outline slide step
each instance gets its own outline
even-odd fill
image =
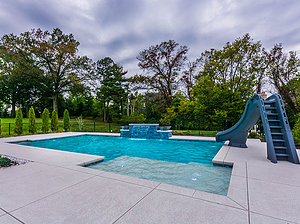
[[[288,147],[280,146],[274,146],[275,149],[282,150],[286,150],[287,148]]]
[[[276,154],[276,156],[283,157],[288,157],[290,155],[286,154]]]
[[[274,116],[279,114],[277,113],[269,113],[268,111],[267,116],[269,115],[273,115]]]
[[[265,109],[268,110],[276,110],[277,108],[278,107],[266,106]]]
[[[273,139],[273,142],[285,142],[285,140],[283,139]]]
[[[283,128],[280,126],[270,126],[270,128],[277,129]]]
[[[270,119],[267,120],[270,122],[280,122],[280,120]]]
[[[271,133],[271,135],[283,135],[283,133]]]

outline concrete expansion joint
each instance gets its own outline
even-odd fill
[[[17,218],[16,217],[5,210],[1,208],[0,209],[1,210],[6,213],[3,215],[8,215],[12,217],[14,219],[18,221],[23,224],[26,224],[24,222]]]
[[[138,201],[126,211],[119,217],[113,222],[111,223],[113,224],[117,222],[119,220],[126,214],[131,210],[142,201],[156,189],[160,184],[159,184],[155,187],[149,192]]]
[[[245,162],[246,178],[246,182],[247,198],[247,202],[248,210],[247,208],[248,212],[248,218],[249,224],[250,224],[250,220],[251,216],[250,213],[250,209],[249,194],[249,188],[248,173],[248,166],[247,162]]]

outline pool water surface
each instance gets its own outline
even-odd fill
[[[59,150],[96,155],[105,156],[105,161],[89,166],[91,168],[120,174],[164,183],[222,195],[226,195],[228,190],[232,168],[228,167],[213,166],[212,160],[223,144],[212,141],[188,140],[177,140],[135,139],[98,135],[81,135],[79,136],[67,137],[43,140],[35,141],[22,142],[18,144]]]

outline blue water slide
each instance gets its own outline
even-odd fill
[[[256,94],[247,103],[243,115],[235,125],[227,130],[220,132],[216,135],[216,140],[217,142],[229,140],[229,146],[245,148],[247,147],[246,143],[249,132],[256,123],[260,116],[263,124],[267,146],[267,157],[271,162],[275,163],[279,160],[286,160],[299,165],[299,160],[293,139],[287,116],[281,96],[278,93],[271,96],[264,101],[260,95]]]

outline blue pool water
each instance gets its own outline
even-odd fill
[[[182,140],[133,139],[109,136],[93,135],[82,135],[80,136],[68,137],[36,141],[22,142],[17,144],[74,152],[97,155],[105,156],[104,162],[88,166],[92,168],[125,175],[184,187],[223,195],[227,194],[231,173],[231,167],[225,167],[213,166],[212,160],[223,144],[212,141]]]

